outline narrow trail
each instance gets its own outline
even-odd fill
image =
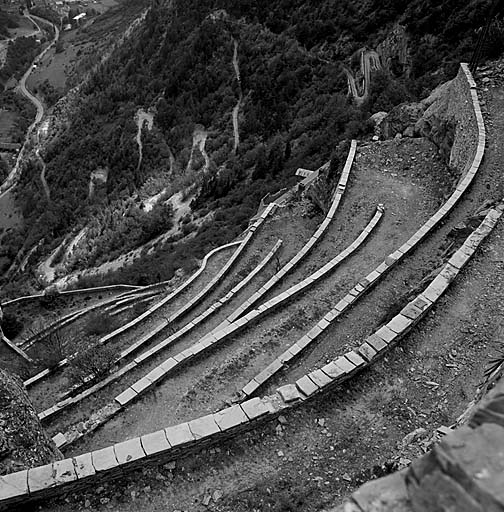
[[[42,166],[42,169],[40,174],[40,178],[47,200],[49,201],[51,200],[50,193],[50,189],[47,182],[45,174],[46,172],[46,165],[43,159],[40,155],[40,151],[38,148],[36,151],[36,155],[40,162]]]
[[[60,32],[57,26],[52,24],[55,32],[54,39],[34,60],[19,82],[19,92],[35,105],[37,112],[34,120],[27,130],[23,146],[18,155],[16,163],[14,167],[0,187],[0,198],[9,189],[14,185],[17,180],[21,164],[28,150],[27,147],[33,131],[43,118],[44,114],[44,107],[40,100],[29,91],[26,86],[26,82],[34,68],[34,63],[43,58],[48,51],[55,45],[59,38]],[[47,21],[32,15],[28,16],[32,22],[36,24],[35,19],[47,22]]]
[[[351,94],[358,105],[362,104],[369,97],[370,79],[371,72],[382,68],[379,55],[375,50],[362,50],[361,55],[360,70],[363,76],[363,81],[360,87],[357,85],[355,77],[351,70],[345,66],[343,68],[347,78],[349,94]]]
[[[233,64],[239,88],[239,97],[237,103],[233,109],[233,115],[232,113],[233,120],[234,142],[234,153],[236,153],[240,142],[239,131],[239,122],[238,117],[243,97],[240,74],[238,59],[238,43],[236,39],[233,39],[234,43]]]
[[[23,14],[23,17],[29,20],[35,27],[31,32],[26,33],[17,35],[6,39],[2,39],[0,42],[0,67],[2,67],[5,63],[8,47],[10,42],[14,41],[19,38],[27,38],[35,36],[37,34],[41,34],[42,32],[40,27],[34,20],[31,16],[27,14]]]
[[[136,141],[138,146],[139,156],[137,166],[137,171],[139,170],[142,162],[143,157],[142,132],[143,127],[146,122],[149,131],[152,131],[154,118],[153,114],[149,112],[145,112],[143,109],[139,109],[135,116],[137,127]]]

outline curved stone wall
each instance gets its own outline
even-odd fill
[[[279,239],[272,249],[260,263],[250,273],[222,298],[214,303],[197,317],[173,334],[136,358],[136,359],[122,368],[88,389],[79,395],[75,395],[84,385],[76,385],[67,393],[63,396],[61,401],[54,406],[41,413],[39,417],[46,419],[60,412],[70,405],[74,405],[86,397],[110,384],[134,369],[139,365],[172,344],[181,337],[189,332],[206,319],[217,311],[223,306],[245,287],[249,284],[252,279],[263,270],[266,265],[271,261],[282,245],[282,241]],[[142,340],[138,340],[121,352],[121,353],[115,362],[119,362],[137,351],[142,344]],[[64,446],[68,441],[58,443],[58,447]],[[90,375],[88,380],[92,380]]]
[[[179,368],[243,329],[251,322],[269,313],[315,284],[335,268],[362,245],[381,219],[384,210],[381,204],[372,219],[356,240],[348,247],[320,269],[298,284],[293,286],[283,293],[265,303],[228,327],[217,333],[209,340],[205,337],[187,349],[167,359],[117,396],[113,401],[94,413],[84,425],[80,422],[78,428],[73,428],[65,434],[59,434],[55,441],[60,448],[80,439],[108,421],[122,409],[148,392]],[[58,413],[66,407],[74,404],[91,394],[91,389],[79,396],[56,405],[39,414],[39,419],[44,420]],[[120,377],[158,352],[159,348],[155,347],[139,357],[125,369],[119,371],[116,378]],[[111,376],[95,386],[96,390],[102,388],[112,381]]]
[[[504,210],[504,204],[500,205],[489,212],[485,219],[448,261],[440,273],[419,296],[409,303],[399,314],[369,337],[357,348],[303,377],[294,384],[283,385],[274,395],[261,398],[253,398],[213,414],[95,451],[46,465],[3,476],[0,480],[0,510],[5,510],[12,504],[40,498],[46,498],[109,478],[118,477],[123,471],[151,463],[159,464],[201,449],[210,444],[252,428],[260,421],[266,421],[276,417],[284,410],[297,405],[349,378],[355,373],[371,364],[396,343],[431,309],[498,221]],[[474,130],[479,140],[466,174],[446,203],[404,244],[383,263],[383,272],[387,271],[387,263],[401,259],[447,215],[470,184],[478,169],[483,156],[485,144],[485,131],[474,83],[466,65],[462,65],[461,70],[467,81],[476,123]],[[368,275],[374,281],[381,275],[377,270]]]

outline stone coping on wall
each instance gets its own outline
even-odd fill
[[[342,199],[347,187],[348,181],[357,149],[357,140],[352,140],[347,158],[339,180],[333,195],[330,208],[323,221],[312,236],[298,253],[296,254],[256,292],[246,301],[235,310],[207,336],[211,336],[232,324],[241,317],[256,304],[279,282],[307,257],[308,255],[325,233],[333,219]]]
[[[322,367],[298,379],[295,384],[287,384],[277,389],[275,394],[261,398],[252,398],[209,415],[74,457],[0,477],[0,507],[28,499],[48,498],[57,494],[74,490],[102,479],[118,477],[124,472],[150,463],[160,464],[200,450],[209,445],[240,434],[255,427],[259,422],[271,420],[283,412],[327,391],[368,367],[389,350],[427,313],[446,290],[499,220],[504,210],[504,203],[489,212],[481,224],[466,240],[444,266],[440,273],[419,296],[413,300],[383,328],[376,330],[358,349],[350,351]],[[413,309],[415,318],[408,317]]]
[[[90,306],[81,309],[63,316],[56,321],[46,326],[34,335],[20,343],[19,346],[25,350],[29,348],[35,343],[43,339],[54,331],[63,327],[75,321],[85,315],[93,311],[103,308],[106,310],[116,304],[121,304],[127,302],[134,302],[140,300],[144,297],[153,297],[160,292],[155,291],[140,291],[135,295],[129,295],[125,297],[126,294],[122,294],[118,296]]]
[[[314,285],[332,271],[361,246],[379,223],[384,211],[383,205],[379,205],[376,212],[366,227],[352,244],[321,268],[309,276],[300,283],[291,287],[285,292],[264,303],[260,308],[252,311],[228,327],[218,332],[210,340],[205,336],[199,341],[180,353],[168,358],[117,396],[113,401],[94,413],[86,423],[79,422],[78,428],[72,428],[64,434],[60,434],[55,440],[61,448],[77,441],[108,421],[117,413],[148,392],[175,371],[195,358],[210,350],[223,341],[243,329],[252,322],[269,313]],[[78,396],[56,405],[39,414],[40,420],[46,420],[60,413],[64,408],[74,405],[91,394],[89,390]],[[155,354],[159,349],[155,347],[138,357],[124,369],[120,370],[118,377],[131,370]],[[110,382],[111,377],[107,377],[103,385],[97,384],[102,388]]]
[[[345,164],[333,196],[330,209],[324,220],[314,234],[300,251],[246,302],[246,310],[261,297],[275,284],[294,268],[311,250],[326,231],[339,205],[347,185],[357,146],[357,141],[352,140]],[[137,364],[141,364],[145,359],[149,358],[166,346],[165,342],[171,343],[170,337],[151,350],[140,356],[126,366],[78,396],[66,398],[49,408],[39,413],[39,419],[47,420],[60,412],[67,407],[71,406],[112,382],[135,368]],[[132,345],[130,351],[125,356],[136,350],[151,339],[184,313],[199,302],[206,291],[204,290],[182,308],[167,319],[161,322],[153,329],[143,336]],[[264,210],[254,224],[242,243],[246,244],[247,237],[251,237],[255,230],[270,213],[275,206],[274,201]],[[213,341],[216,333],[218,340],[222,340],[222,333],[229,331],[229,327],[236,322],[228,322],[229,317],[223,323],[204,338],[210,337]],[[219,275],[215,277],[207,287],[212,288],[215,281],[220,281],[226,270],[222,269]],[[232,319],[237,317],[237,312],[244,308],[241,306],[231,314]],[[101,409],[95,413],[101,418]],[[104,407],[108,412],[110,408],[108,405]],[[93,429],[97,422],[92,421]],[[108,413],[103,419],[109,419]]]
[[[478,169],[484,152],[485,142],[485,133],[483,121],[476,92],[471,89],[476,86],[465,64],[461,64],[460,72],[467,80],[471,90],[472,104],[476,118],[478,133],[478,144],[474,159],[466,174],[445,204],[418,230],[398,249],[391,254],[364,278],[360,281],[307,333],[298,340],[272,362],[242,388],[241,392],[244,399],[254,395],[263,385],[295,359],[323,333],[332,325],[338,321],[340,316],[354,305],[358,299],[376,285],[381,279],[386,274],[420,243],[427,234],[434,229],[454,206],[463,193],[467,189]]]
[[[205,257],[199,269],[187,280],[178,287],[172,292],[136,318],[120,327],[111,333],[101,337],[98,341],[99,344],[105,344],[114,338],[138,324],[181,293],[200,276],[206,267],[209,259],[217,253],[234,246],[238,244],[238,248],[215,277],[206,285],[204,289],[200,292],[169,318],[162,321],[152,330],[143,337],[143,343],[145,343],[155,335],[161,331],[171,322],[177,319],[194,307],[221,282],[248,244],[254,235],[255,231],[259,228],[267,217],[275,211],[277,204],[271,203],[264,211],[259,218],[249,230],[247,234],[243,240],[234,241],[219,247],[209,252]],[[30,386],[49,376],[54,370],[58,370],[68,365],[73,356],[67,357],[62,360],[52,369],[45,369],[27,381],[25,385]]]
[[[149,350],[149,357],[144,357],[139,361],[136,360],[127,365],[129,371],[136,367],[150,357],[171,345],[180,338],[215,313],[235,296],[255,278],[271,261],[283,244],[282,240],[278,240],[271,250],[257,266],[242,280],[238,283],[223,297],[215,302],[203,312],[180,329],[168,337],[157,344]],[[116,360],[116,363],[121,361],[136,352],[143,343],[142,338],[122,351]],[[102,388],[111,382],[127,373],[121,369],[121,372],[116,372],[107,378],[107,382],[103,384],[100,382],[85,392],[86,396]],[[72,395],[85,386],[78,385],[73,387],[70,391],[64,394],[60,400],[64,400]],[[87,382],[92,381],[92,376],[88,376]]]
[[[139,286],[122,284],[112,285],[93,287],[80,289],[57,291],[56,296],[69,296],[83,294],[117,291],[125,290],[130,291],[140,290],[144,287]],[[0,304],[0,307],[4,308],[25,302],[42,299],[47,296],[47,293],[39,293],[41,294],[36,294],[19,297],[4,302]]]
[[[5,510],[12,504],[34,499],[46,498],[93,483],[100,479],[117,477],[124,471],[150,462],[157,463],[174,459],[213,443],[254,427],[258,421],[274,418],[284,409],[297,405],[347,379],[356,372],[372,364],[413,327],[432,307],[445,291],[501,217],[504,208],[501,203],[497,208],[491,210],[480,225],[453,255],[440,273],[419,296],[412,301],[388,323],[364,341],[359,348],[304,376],[295,383],[280,387],[274,395],[261,398],[253,398],[213,414],[105,448],[50,464],[25,470],[0,477],[0,509]],[[473,161],[467,174],[444,206],[412,238],[422,239],[451,209],[471,182],[483,157],[485,142],[485,132],[476,92],[468,81],[478,126],[478,147]],[[469,81],[471,77],[467,65],[460,66]],[[389,258],[400,259],[393,253]],[[410,247],[405,247],[406,252],[411,251],[412,243]]]
[[[346,187],[350,170],[355,153],[357,143],[354,139],[351,144],[350,151],[337,187],[333,197],[330,215],[331,220],[338,206]],[[278,273],[255,294],[253,303],[255,303],[277,282],[284,277],[286,273],[291,271],[295,264],[300,263],[299,257],[293,265],[286,264],[287,271],[282,270]],[[83,309],[76,313],[68,315],[62,319],[47,327],[44,331],[54,330],[56,328],[61,327],[69,323],[93,310],[103,306],[103,304]],[[31,386],[43,379],[54,372],[66,366],[69,362],[69,358],[65,358],[52,368],[43,370],[34,376],[24,382],[26,387]],[[268,207],[255,217],[253,223],[245,230],[244,234],[248,234],[250,230],[255,231],[257,222],[261,223],[264,218],[264,213],[273,209],[274,205],[279,206],[289,198],[291,194],[287,193],[268,205]],[[142,293],[149,293],[154,287],[157,291],[159,286],[166,285],[168,281],[140,288]],[[312,176],[306,178],[300,183],[305,184],[311,182],[319,175],[318,171],[315,171]],[[243,312],[240,306],[226,321],[230,319],[237,319]],[[126,301],[131,300],[132,294],[138,292],[130,292],[121,295],[118,299]],[[213,250],[214,252],[226,248],[230,245],[243,243],[239,240]],[[44,333],[42,332],[37,334],[37,338],[29,341],[31,346]],[[206,261],[212,252],[210,252],[202,262],[202,266],[206,265]],[[323,234],[329,223],[327,223],[321,231],[322,225],[319,229]],[[149,333],[144,337],[146,342],[151,337]],[[116,304],[116,300],[111,300],[112,307]],[[160,331],[155,330],[150,332],[153,335]],[[313,246],[311,238],[307,245]],[[247,305],[247,309],[251,307],[252,301]],[[164,325],[158,330],[161,330],[166,326]],[[193,275],[190,279],[194,279]],[[186,286],[184,282],[182,286]],[[181,289],[179,288],[174,293]],[[136,302],[137,299],[132,299]]]

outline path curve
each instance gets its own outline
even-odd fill
[[[235,39],[233,39],[234,43],[233,64],[234,69],[239,88],[239,97],[237,103],[233,109],[233,120],[234,142],[234,153],[236,153],[240,142],[239,131],[239,125],[238,116],[242,101],[243,97],[238,59],[238,41]]]
[[[35,20],[51,24],[55,32],[55,36],[53,40],[34,60],[21,79],[19,85],[19,90],[29,101],[33,103],[37,111],[35,119],[28,129],[25,138],[23,146],[19,153],[14,167],[0,187],[0,198],[16,183],[20,169],[20,165],[27,151],[27,144],[31,137],[33,131],[43,118],[44,112],[44,108],[40,100],[29,91],[26,86],[26,82],[34,68],[35,62],[43,58],[48,51],[55,45],[59,38],[60,32],[57,26],[48,21],[33,15],[26,15],[30,20],[38,26]]]
[[[375,50],[367,50],[361,50],[360,69],[363,75],[363,81],[360,93],[354,75],[348,67],[344,66],[343,69],[346,74],[349,92],[353,97],[357,104],[360,105],[368,98],[371,79],[371,71],[378,70],[382,68],[379,55]]]

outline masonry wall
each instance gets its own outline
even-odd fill
[[[256,426],[258,422],[271,420],[287,409],[297,406],[317,395],[327,392],[372,364],[400,341],[409,331],[436,303],[493,228],[503,212],[504,206],[500,205],[490,212],[478,228],[453,255],[432,283],[389,322],[363,341],[360,346],[290,384],[278,388],[275,394],[261,398],[253,398],[210,415],[72,458],[0,477],[0,510],[6,510],[11,504],[50,497],[101,481],[119,477],[124,472],[146,464],[159,464],[200,450],[208,445],[237,435]],[[474,83],[467,67],[463,64],[457,80],[468,90],[461,91],[461,117],[465,108],[469,108],[466,100],[470,96],[474,117],[467,114],[465,128],[461,126],[454,158],[461,164],[463,156],[467,158],[466,173],[446,203],[402,246],[365,279],[364,287],[378,279],[390,264],[404,257],[449,213],[466,190],[477,172],[484,153],[485,131]],[[466,137],[474,137],[474,142],[466,141],[466,148],[461,147]]]

